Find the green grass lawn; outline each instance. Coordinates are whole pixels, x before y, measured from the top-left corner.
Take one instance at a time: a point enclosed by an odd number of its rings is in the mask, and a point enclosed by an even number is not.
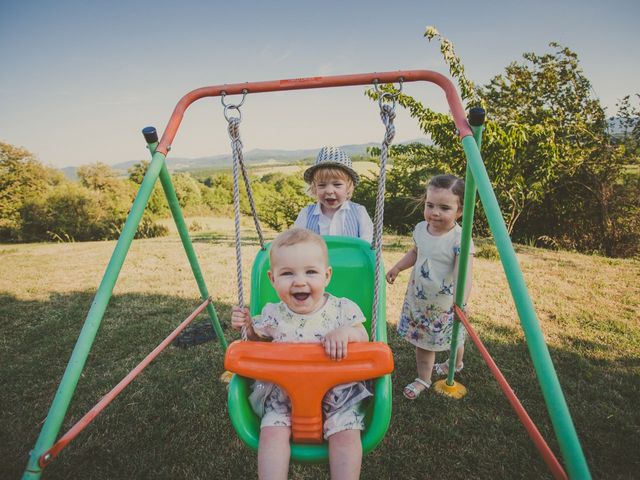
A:
[[[640,410],[637,406],[640,389],[640,262],[517,246],[518,257],[594,479],[637,478],[640,465]],[[196,478],[256,478],[256,456],[236,438],[227,415],[225,386],[218,381],[224,356],[219,344],[207,343],[187,349],[169,347],[45,470],[45,479]],[[0,245],[0,380],[2,387],[0,398],[0,479],[20,478],[113,249],[116,242],[90,242],[73,244]],[[463,400],[451,400],[431,392],[412,402],[403,399],[401,388],[416,375],[412,346],[398,339],[391,324],[389,336],[395,359],[393,420],[383,443],[363,461],[362,479],[487,478],[552,478],[474,346],[468,340],[464,371],[459,379],[470,391]],[[178,236],[134,241],[62,428],[61,435],[84,414],[201,302]],[[470,303],[471,321],[527,410],[562,461],[499,260],[492,258],[489,242],[477,241],[473,294]],[[236,299],[234,254],[230,220],[197,220],[208,229],[194,234],[194,243],[219,315],[225,322]],[[409,270],[387,289],[387,317],[394,324],[399,314]],[[293,465],[290,479],[329,478],[327,465]],[[400,259],[411,239],[390,236],[385,239],[387,266]],[[243,249],[246,287],[257,240],[246,222],[249,241]],[[238,336],[225,328],[228,340]]]

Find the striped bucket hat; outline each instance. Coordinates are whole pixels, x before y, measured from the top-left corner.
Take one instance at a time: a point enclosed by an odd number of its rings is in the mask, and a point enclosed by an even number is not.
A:
[[[358,184],[360,180],[359,176],[352,167],[352,162],[350,158],[343,150],[338,147],[327,146],[322,148],[318,154],[314,165],[305,170],[304,175],[304,179],[308,184],[312,183],[313,176],[316,170],[320,168],[333,167],[341,168],[347,172],[353,180],[354,186]]]

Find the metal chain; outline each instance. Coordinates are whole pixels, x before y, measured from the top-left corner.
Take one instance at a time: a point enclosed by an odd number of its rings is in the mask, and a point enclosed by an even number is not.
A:
[[[402,89],[402,79],[400,79],[400,86],[397,93],[379,92],[377,81],[374,81],[375,88],[379,95],[378,99],[379,103],[381,119],[386,128],[385,135],[381,145],[380,168],[374,220],[374,236],[372,246],[375,251],[375,269],[374,292],[371,327],[371,337],[374,342],[377,336],[377,322],[379,314],[378,304],[380,292],[379,282],[380,283],[382,260],[382,236],[384,212],[384,198],[386,183],[386,165],[389,148],[395,135],[395,131],[394,120],[396,116],[395,108],[397,98]],[[386,99],[391,103],[384,103]]]

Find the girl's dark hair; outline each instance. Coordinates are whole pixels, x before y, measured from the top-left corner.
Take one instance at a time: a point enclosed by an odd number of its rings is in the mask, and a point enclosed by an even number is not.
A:
[[[464,190],[465,184],[463,180],[451,174],[441,174],[433,177],[427,184],[427,189],[431,187],[451,190],[458,198],[461,209],[464,204]],[[426,198],[426,190],[425,192],[425,200]]]

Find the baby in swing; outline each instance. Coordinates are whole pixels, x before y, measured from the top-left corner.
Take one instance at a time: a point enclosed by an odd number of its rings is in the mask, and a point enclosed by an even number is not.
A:
[[[351,201],[354,189],[360,181],[359,176],[352,167],[352,162],[349,156],[341,149],[337,147],[322,147],[316,159],[315,164],[304,172],[304,179],[309,185],[309,192],[318,202],[308,206],[301,210],[294,224],[295,228],[305,228],[321,235],[338,235],[356,237],[371,243],[373,236],[373,224],[364,206],[358,204]]]
[[[233,307],[231,321],[233,328],[239,330],[244,327],[250,340],[270,340],[276,342],[321,343],[329,358],[338,361],[348,356],[348,343],[368,341],[368,335],[363,325],[365,318],[358,305],[346,298],[338,298],[324,291],[332,276],[326,244],[320,236],[306,229],[295,228],[279,234],[271,244],[269,279],[282,302],[266,304],[260,315],[251,318],[247,308]],[[360,431],[364,429],[364,418],[362,400],[373,395],[362,381],[334,386],[325,396],[322,403],[324,418],[323,433],[328,442],[331,479],[359,479],[362,457]],[[287,479],[289,465],[291,426],[291,405],[287,394],[275,384],[256,381],[249,399],[256,413],[262,417],[258,453],[259,479]]]

